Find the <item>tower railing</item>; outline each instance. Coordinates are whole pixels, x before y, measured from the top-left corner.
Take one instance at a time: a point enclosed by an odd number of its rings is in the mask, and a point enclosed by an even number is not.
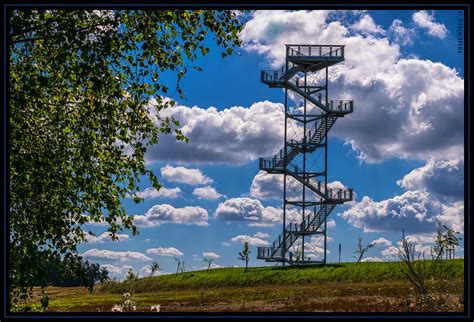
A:
[[[329,111],[334,112],[340,112],[348,114],[353,112],[353,101],[351,100],[334,100],[330,99],[328,102],[328,106],[327,107]]]
[[[344,58],[344,45],[286,45],[286,54],[288,58],[299,57],[325,57]]]
[[[270,82],[284,82],[283,77],[285,75],[285,71],[279,70],[261,70],[261,82],[265,83]]]

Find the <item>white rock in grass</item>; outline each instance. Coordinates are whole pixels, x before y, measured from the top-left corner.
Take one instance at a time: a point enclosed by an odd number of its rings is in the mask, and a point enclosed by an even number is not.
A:
[[[122,312],[123,310],[122,306],[118,305],[114,305],[111,310],[113,311],[111,312]]]
[[[160,312],[161,307],[159,306],[161,305],[153,305],[155,306],[151,306],[151,312]]]

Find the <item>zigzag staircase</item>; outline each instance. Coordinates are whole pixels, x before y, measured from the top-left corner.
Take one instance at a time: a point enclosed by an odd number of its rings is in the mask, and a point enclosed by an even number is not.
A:
[[[294,161],[300,153],[311,153],[321,147],[327,148],[327,135],[337,119],[353,112],[353,101],[347,100],[329,100],[320,93],[325,90],[327,96],[327,68],[344,60],[344,46],[298,45],[287,45],[286,70],[272,71],[261,71],[261,81],[272,88],[284,88],[297,94],[307,102],[320,109],[322,113],[315,118],[314,126],[308,128],[305,114],[305,131],[302,139],[298,141],[293,140],[287,141],[285,132],[285,146],[272,158],[259,158],[259,169],[272,174],[284,174],[291,177],[321,198],[317,206],[299,223],[291,222],[284,225],[283,231],[269,247],[258,247],[258,259],[263,259],[269,262],[287,262],[292,264],[296,261],[289,250],[300,237],[320,233],[327,218],[336,205],[353,200],[353,189],[341,188],[330,188],[323,182],[317,179],[317,175],[308,173]],[[317,72],[326,68],[326,85],[307,85],[306,80],[307,74]],[[285,118],[290,116],[285,108]],[[298,75],[304,73],[304,81]],[[328,174],[324,172],[325,179]]]

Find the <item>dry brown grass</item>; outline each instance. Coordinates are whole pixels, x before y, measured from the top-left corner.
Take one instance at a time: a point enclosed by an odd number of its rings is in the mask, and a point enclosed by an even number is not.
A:
[[[161,304],[161,312],[411,312],[418,310],[415,300],[410,298],[409,285],[404,281],[377,283],[334,283],[303,285],[290,285],[247,287],[221,288],[169,291],[136,294],[137,311],[149,311],[151,305]],[[85,288],[55,288],[48,288],[51,310],[62,312],[110,312],[112,305],[120,303],[121,296],[109,294],[88,294]],[[448,311],[459,312],[463,310],[463,306],[459,303],[459,284],[450,288],[447,295],[450,303]]]

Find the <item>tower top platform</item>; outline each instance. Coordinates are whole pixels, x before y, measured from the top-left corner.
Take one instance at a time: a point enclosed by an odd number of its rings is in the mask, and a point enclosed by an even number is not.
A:
[[[325,68],[338,63],[344,61],[344,45],[308,45],[286,44],[286,59],[287,61],[306,69],[317,70]]]

